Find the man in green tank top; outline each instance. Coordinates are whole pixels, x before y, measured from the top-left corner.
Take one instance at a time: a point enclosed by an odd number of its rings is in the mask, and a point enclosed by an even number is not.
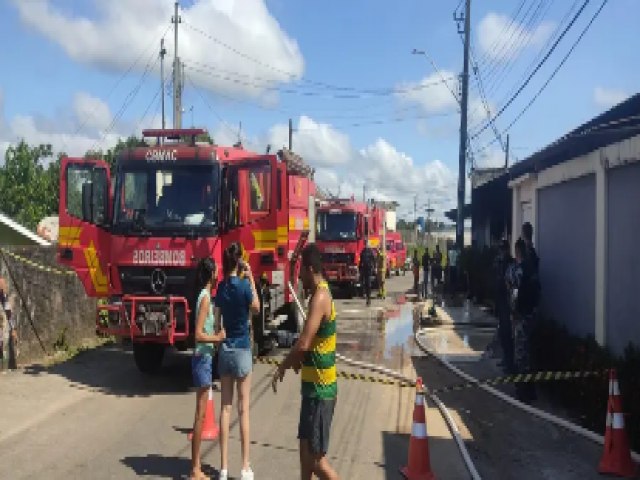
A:
[[[287,369],[292,367],[296,372],[301,371],[301,393],[302,397],[298,435],[300,446],[301,478],[305,480],[311,480],[313,474],[324,480],[338,479],[337,474],[329,464],[326,456],[328,449],[331,425],[337,397],[337,378],[335,361],[336,339],[336,311],[327,282],[322,276],[321,254],[316,244],[308,244],[302,252],[302,264],[300,276],[305,290],[311,293],[307,318],[299,339],[292,348],[289,354],[275,372],[272,383],[273,389],[277,391],[277,382],[282,380]]]

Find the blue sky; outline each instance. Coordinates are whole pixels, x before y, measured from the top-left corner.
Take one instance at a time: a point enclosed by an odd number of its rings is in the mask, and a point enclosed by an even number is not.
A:
[[[363,182],[374,197],[400,199],[405,214],[413,215],[413,194],[418,194],[420,206],[430,199],[439,212],[454,205],[457,176],[459,118],[454,100],[441,78],[456,91],[453,79],[462,68],[462,46],[452,14],[459,1],[399,1],[365,0],[316,2],[285,0],[182,0],[179,50],[186,70],[184,126],[194,123],[208,128],[220,144],[236,139],[239,121],[246,145],[262,151],[268,142],[279,148],[286,140],[286,121],[294,118],[294,148],[318,169],[318,181],[335,193],[362,192]],[[132,134],[159,122],[159,72],[156,60],[160,37],[165,34],[169,55],[165,64],[168,73],[173,51],[173,33],[170,23],[172,0],[11,0],[0,4],[0,32],[4,46],[0,59],[8,68],[0,81],[0,149],[22,137],[31,142],[51,142],[56,149],[79,155],[89,147],[106,148],[119,136]],[[521,159],[638,90],[640,52],[635,48],[640,5],[634,0],[611,0],[562,69],[520,121],[511,130],[511,156]],[[575,13],[584,0],[474,1],[472,7],[472,48],[487,95],[489,110],[497,111],[541,52],[546,52],[556,33],[568,24],[562,17]],[[495,122],[502,132],[546,80],[602,2],[592,0],[530,84]],[[470,132],[486,122],[486,112],[479,97],[475,76],[471,76]],[[474,156],[478,166],[496,165],[504,156],[497,144]],[[490,128],[471,143],[476,151],[495,138]],[[425,50],[441,71],[436,73],[426,56],[410,54],[413,48]],[[167,120],[171,122],[171,100],[167,98]],[[139,56],[141,60],[116,84]],[[148,61],[150,71],[142,77]]]

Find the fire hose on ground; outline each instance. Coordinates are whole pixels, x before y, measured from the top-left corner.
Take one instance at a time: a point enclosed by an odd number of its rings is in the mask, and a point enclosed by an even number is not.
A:
[[[604,445],[604,437],[583,427],[544,411],[524,403],[491,386],[487,385],[456,367],[442,357],[426,347],[419,338],[419,333],[417,330],[414,334],[415,341],[421,351],[435,359],[449,370],[466,381],[477,386],[477,387],[515,407],[572,432],[577,434],[598,444]],[[640,461],[640,454],[632,451],[631,454],[634,460]]]
[[[474,480],[482,480],[467,450],[456,424],[446,407],[438,397],[427,390],[424,392],[436,405],[457,445],[467,469]],[[416,381],[396,371],[376,365],[351,359],[336,352],[336,358],[349,365],[359,368],[375,372],[415,385]],[[306,321],[306,313],[290,281],[288,287],[293,298],[304,321]]]

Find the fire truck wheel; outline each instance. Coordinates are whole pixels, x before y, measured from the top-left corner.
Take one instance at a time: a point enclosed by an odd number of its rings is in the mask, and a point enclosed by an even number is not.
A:
[[[134,343],[133,346],[134,359],[138,368],[142,373],[149,374],[155,373],[160,369],[164,355],[165,350],[165,346],[160,344],[146,343]]]

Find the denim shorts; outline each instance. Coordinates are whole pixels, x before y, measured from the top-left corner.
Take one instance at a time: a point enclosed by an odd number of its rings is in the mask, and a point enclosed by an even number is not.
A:
[[[194,386],[198,388],[207,387],[212,384],[212,373],[213,359],[210,355],[194,354],[192,357],[192,373]]]
[[[220,377],[227,376],[235,378],[242,378],[247,376],[252,371],[253,361],[251,348],[233,348],[228,346],[223,343],[220,347],[218,362],[218,372]]]

